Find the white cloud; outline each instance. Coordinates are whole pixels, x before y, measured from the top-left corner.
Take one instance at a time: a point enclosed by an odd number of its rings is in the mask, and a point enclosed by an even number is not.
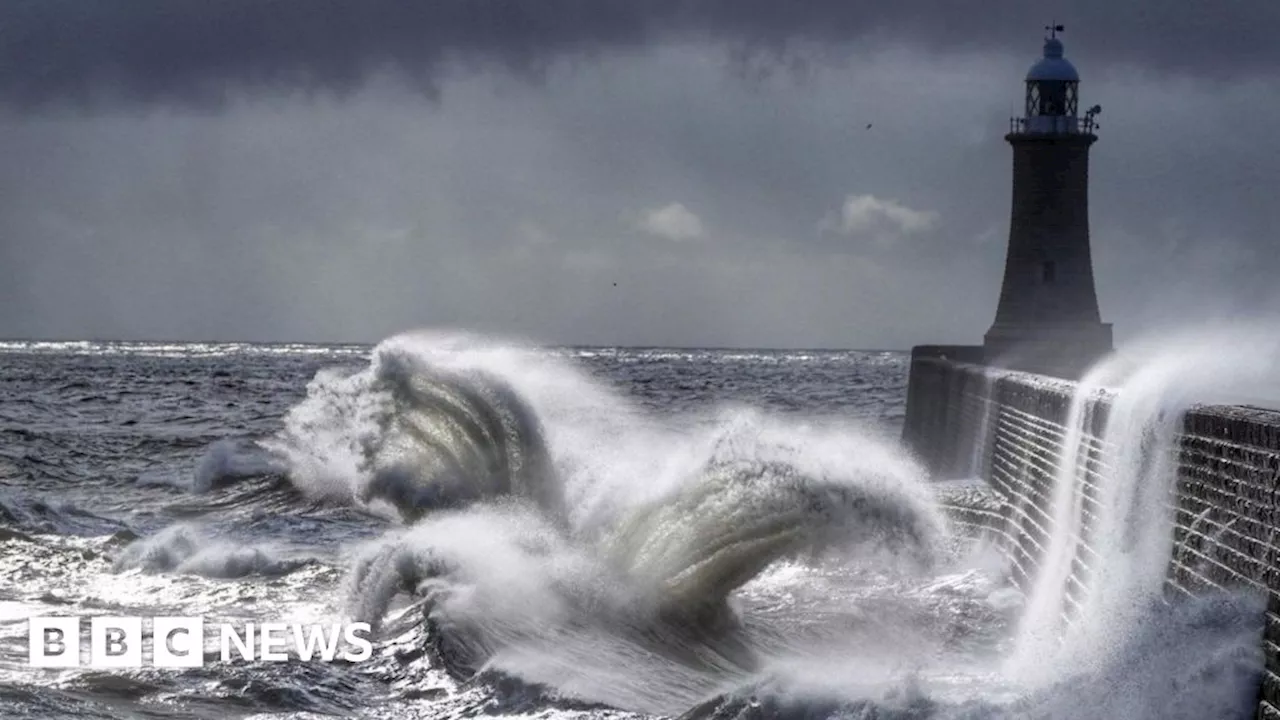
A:
[[[934,212],[910,208],[892,199],[883,199],[868,195],[849,195],[842,206],[838,221],[827,220],[823,225],[829,229],[835,229],[843,235],[874,235],[878,240],[893,235],[899,236],[922,233],[931,230],[937,225],[938,215]]]
[[[664,207],[650,210],[644,213],[639,225],[644,232],[673,241],[680,242],[701,238],[704,234],[704,227],[699,217],[677,201]]]

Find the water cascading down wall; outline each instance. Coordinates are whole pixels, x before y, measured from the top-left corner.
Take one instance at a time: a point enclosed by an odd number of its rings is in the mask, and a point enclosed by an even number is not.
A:
[[[982,348],[922,346],[913,351],[903,440],[937,477],[982,477],[1000,497],[999,511],[971,509],[957,511],[955,522],[997,535],[1008,554],[1014,580],[1028,592],[1035,581],[1055,531],[1054,486],[1061,458],[1074,455],[1079,537],[1064,585],[1063,608],[1067,620],[1081,608],[1100,549],[1090,534],[1096,529],[1104,431],[1112,399],[1100,392],[1084,403],[1082,443],[1066,442],[1075,383],[1037,375],[995,370],[981,365]],[[1173,548],[1164,581],[1166,594],[1194,595],[1214,589],[1251,586],[1268,595],[1264,643],[1266,662],[1256,717],[1269,720],[1280,718],[1280,531],[1280,412],[1241,406],[1195,406],[1185,413],[1170,452],[1175,453],[1176,483],[1169,501],[1174,507]]]

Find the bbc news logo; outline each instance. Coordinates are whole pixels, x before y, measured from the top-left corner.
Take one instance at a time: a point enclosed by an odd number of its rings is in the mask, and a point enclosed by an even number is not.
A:
[[[238,626],[222,623],[211,626],[208,636],[203,618],[181,617],[155,617],[147,620],[152,638],[150,658],[152,667],[200,668],[206,661],[205,644],[209,637],[216,636],[221,662],[236,660],[282,662],[293,660],[362,662],[372,657],[371,629],[369,623],[330,624],[248,623]],[[127,668],[143,666],[144,617],[92,617],[88,621],[89,639],[87,665],[96,668]],[[69,668],[82,666],[82,619],[78,617],[43,616],[29,619],[29,664],[34,667]]]

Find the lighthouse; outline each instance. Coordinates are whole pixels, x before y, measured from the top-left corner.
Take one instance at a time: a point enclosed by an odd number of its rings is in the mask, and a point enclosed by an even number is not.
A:
[[[1026,75],[1024,115],[1013,118],[1006,139],[1013,148],[1013,172],[1011,221],[1004,276],[994,323],[984,337],[983,353],[986,364],[1073,379],[1112,349],[1112,327],[1101,321],[1093,277],[1088,219],[1088,164],[1090,148],[1097,139],[1095,118],[1102,108],[1095,106],[1079,116],[1079,73],[1065,57],[1063,44],[1058,35],[1063,26],[1048,26],[1042,56]]]

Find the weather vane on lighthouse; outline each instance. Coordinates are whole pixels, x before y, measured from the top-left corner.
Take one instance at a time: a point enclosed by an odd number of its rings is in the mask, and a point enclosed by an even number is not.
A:
[[[1053,23],[1046,25],[1045,29],[1049,34],[1049,39],[1056,39],[1056,33],[1065,31],[1064,25]]]

